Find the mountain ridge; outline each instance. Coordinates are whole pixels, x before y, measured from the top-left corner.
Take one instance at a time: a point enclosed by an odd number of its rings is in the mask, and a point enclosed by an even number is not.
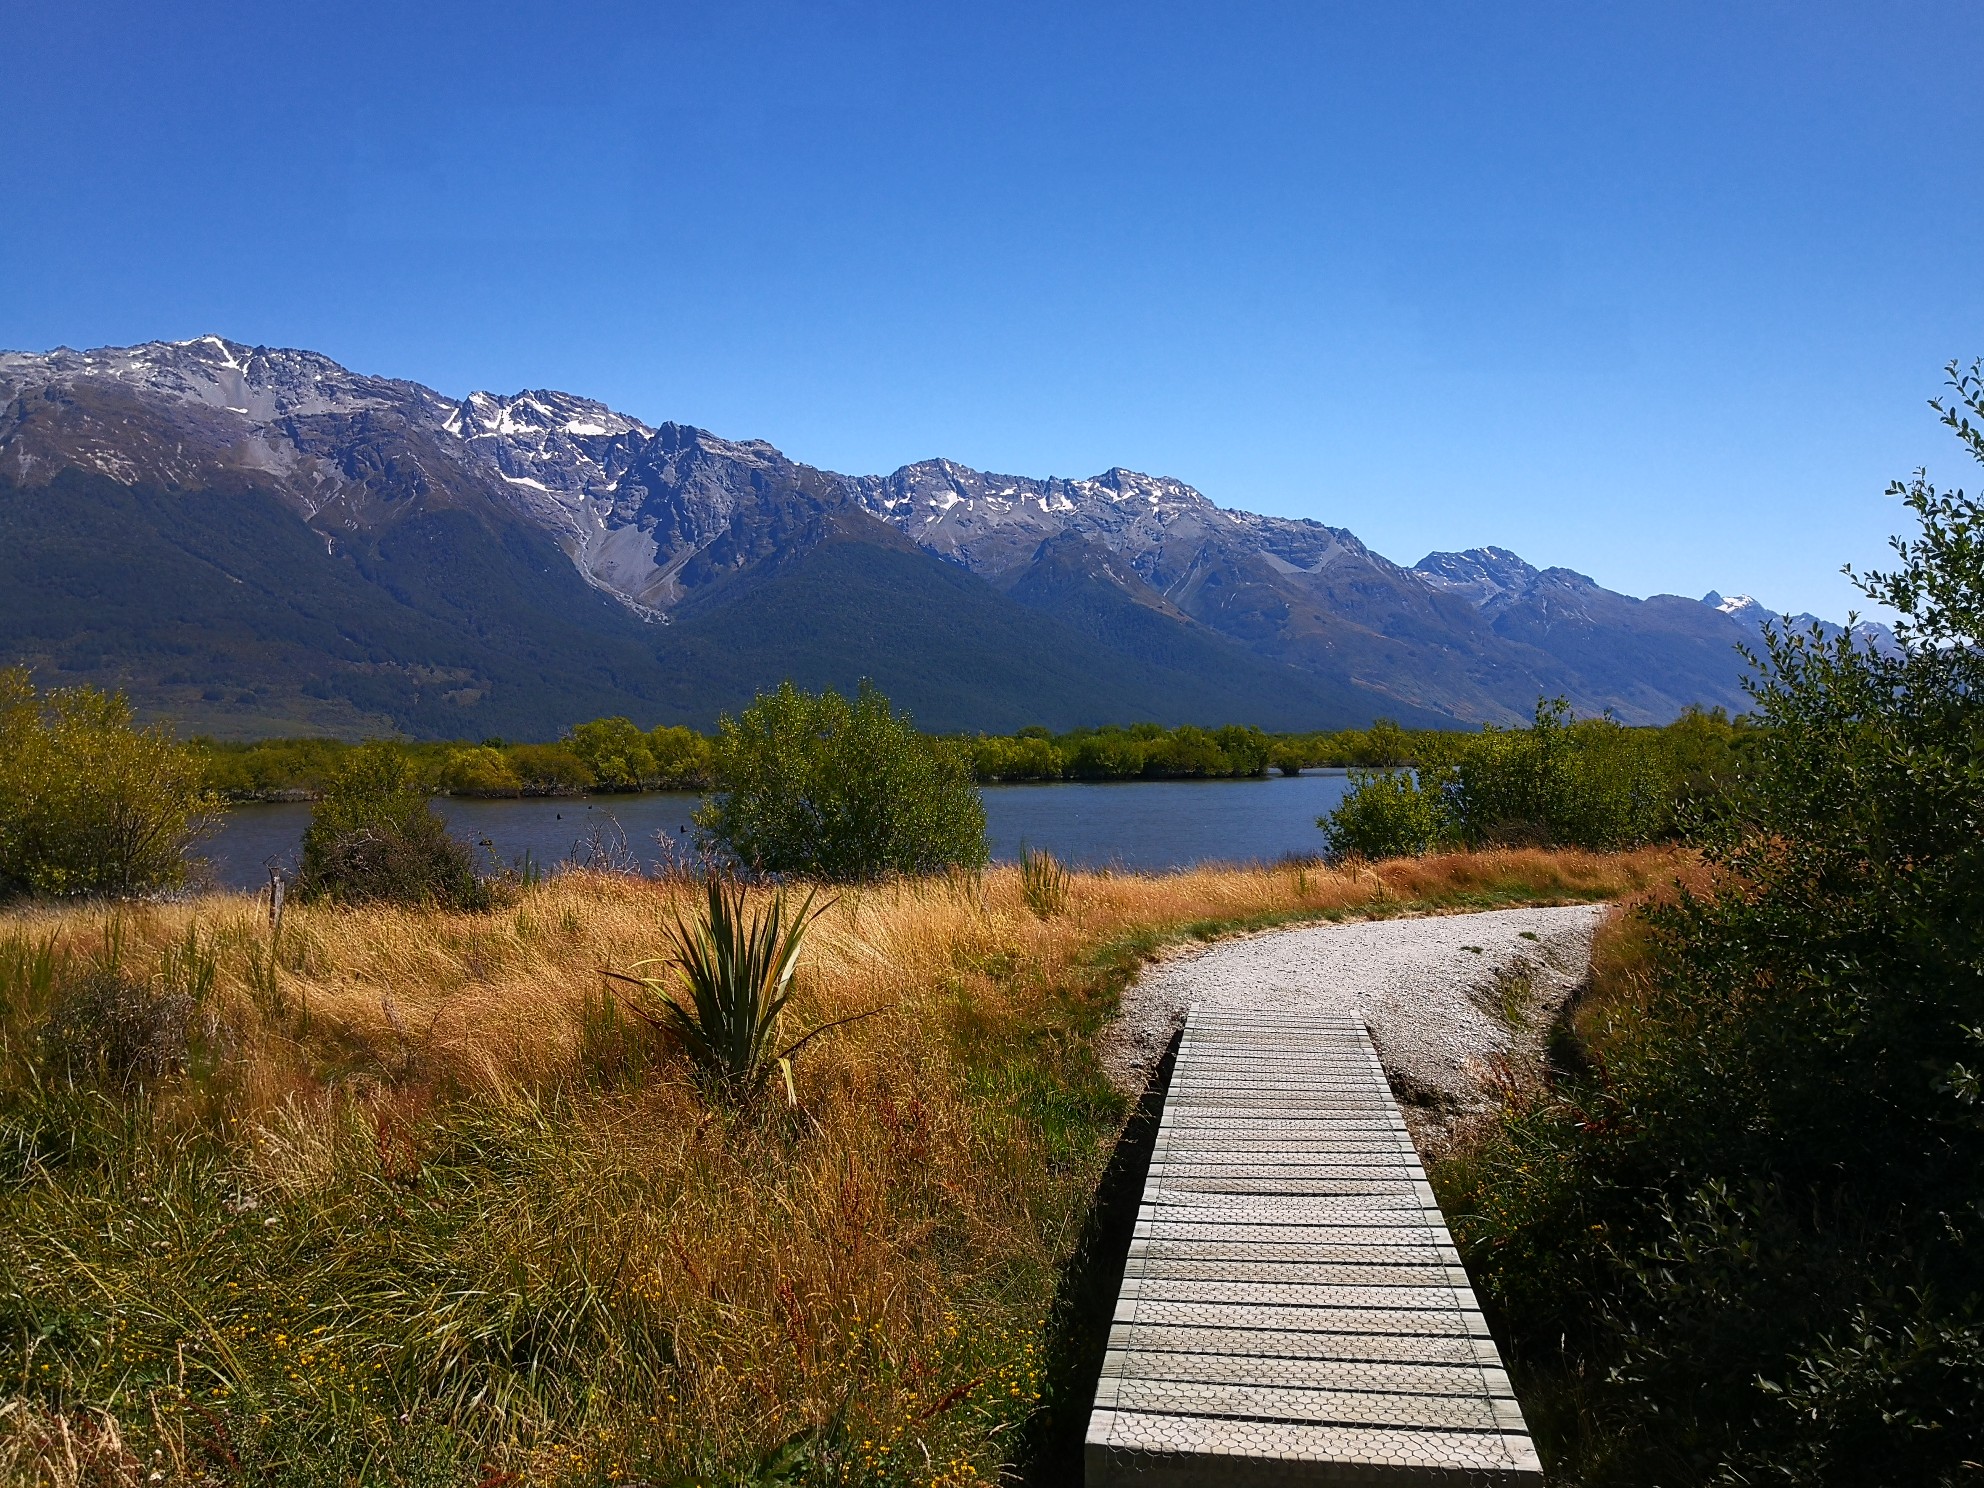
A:
[[[408,648],[479,657],[453,703],[464,733],[479,719],[530,715],[488,634],[527,654],[531,606],[612,654],[646,654],[608,667],[596,691],[699,722],[804,655],[817,678],[904,669],[887,648],[916,642],[882,620],[892,593],[985,676],[1009,676],[1014,655],[1046,679],[1040,722],[1069,721],[1100,701],[1175,721],[1212,706],[1330,726],[1387,712],[1414,721],[1515,722],[1545,693],[1634,722],[1662,722],[1690,704],[1742,707],[1736,644],[1754,636],[1750,617],[1679,596],[1621,596],[1568,569],[1538,569],[1503,548],[1431,554],[1409,569],[1374,552],[1345,527],[1221,508],[1186,482],[1115,467],[1087,480],[996,475],[937,457],[879,476],[849,476],[795,462],[764,440],[730,440],[678,422],[649,423],[582,396],[544,388],[454,398],[414,382],[355,373],[319,353],[204,338],[120,348],[0,354],[0,468],[16,540],[55,541],[28,511],[65,470],[88,472],[126,491],[156,491],[137,550],[104,559],[107,570],[142,571],[147,547],[220,542],[210,529],[172,537],[172,502],[211,492],[278,502],[361,586],[319,605],[366,607],[369,584],[436,633],[425,642],[395,631],[384,666],[425,666]],[[922,669],[947,685],[908,684],[936,723],[970,727],[1009,721],[1015,698],[994,707],[972,696],[970,669],[931,662]],[[74,670],[77,636],[45,635],[0,601],[0,639],[15,653]],[[485,615],[448,563],[473,567],[506,596],[501,623]],[[424,731],[449,725],[416,688],[384,713]],[[1088,648],[1112,679],[1100,692],[1071,678],[1056,654]],[[98,635],[93,652],[142,682],[146,663]],[[780,609],[802,592],[820,617],[811,632],[786,626]],[[556,555],[610,615],[555,581]],[[426,533],[431,578],[414,578],[412,532]],[[321,642],[336,679],[363,665]],[[439,607],[408,587],[425,581],[456,597]],[[819,577],[830,569],[856,588],[830,594]],[[942,570],[963,570],[983,587],[956,589]],[[100,547],[118,549],[115,527],[96,527]],[[786,657],[758,638],[786,634]],[[972,622],[943,625],[944,604]]]

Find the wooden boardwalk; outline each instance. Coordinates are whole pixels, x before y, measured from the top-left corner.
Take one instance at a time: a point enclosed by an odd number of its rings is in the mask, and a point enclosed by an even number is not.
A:
[[[1540,1485],[1541,1471],[1510,1385],[1364,1027],[1354,1022],[1193,1008],[1179,1046],[1086,1440],[1088,1488],[1332,1484]]]

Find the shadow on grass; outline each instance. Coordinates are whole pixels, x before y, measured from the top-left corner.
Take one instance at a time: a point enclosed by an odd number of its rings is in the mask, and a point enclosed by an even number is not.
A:
[[[1042,1406],[1028,1422],[1013,1457],[1019,1480],[1030,1488],[1078,1488],[1083,1480],[1083,1443],[1116,1302],[1183,1028],[1172,1038],[1133,1109],[1104,1170],[1077,1245],[1058,1285],[1049,1324]]]

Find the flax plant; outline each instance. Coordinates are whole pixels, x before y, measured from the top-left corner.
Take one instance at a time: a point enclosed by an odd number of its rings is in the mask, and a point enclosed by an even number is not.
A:
[[[815,906],[813,893],[789,916],[784,891],[776,893],[767,906],[748,912],[746,888],[714,875],[707,880],[705,913],[692,924],[674,910],[666,930],[670,953],[636,963],[626,972],[603,971],[608,978],[641,987],[660,1006],[657,1014],[635,1001],[628,1004],[637,1015],[678,1041],[700,1071],[725,1095],[741,1102],[757,1098],[775,1068],[782,1075],[789,1103],[798,1104],[790,1059],[801,1047],[829,1029],[870,1016],[875,1009],[822,1023],[781,1049],[778,1044],[779,1027],[807,931],[828,905]],[[640,974],[658,966],[661,975]]]

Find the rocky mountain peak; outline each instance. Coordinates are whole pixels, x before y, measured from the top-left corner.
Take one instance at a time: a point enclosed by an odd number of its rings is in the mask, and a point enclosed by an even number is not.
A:
[[[1087,478],[1012,476],[933,457],[880,476],[845,476],[795,463],[763,440],[729,440],[685,423],[648,424],[596,400],[545,388],[450,397],[417,383],[357,374],[318,354],[208,337],[82,352],[0,353],[0,479],[31,488],[79,466],[123,483],[196,492],[219,482],[283,497],[321,537],[327,557],[434,506],[513,531],[517,520],[556,543],[586,582],[644,618],[689,622],[741,575],[781,570],[833,534],[901,554],[904,539],[1027,603],[1139,635],[1155,613],[1183,629],[1150,641],[1162,656],[1218,633],[1256,658],[1436,717],[1521,720],[1541,692],[1639,720],[1662,719],[1690,700],[1741,706],[1732,646],[1767,613],[1747,597],[1629,599],[1567,569],[1539,569],[1504,547],[1430,553],[1410,570],[1389,562],[1343,527],[1222,508],[1185,481],[1115,466]]]
[[[539,389],[503,396],[481,391],[470,393],[443,427],[465,438],[505,438],[541,441],[557,436],[575,439],[597,439],[637,432],[649,436],[653,431],[636,419],[617,413],[603,403],[560,392]]]
[[[1487,546],[1456,552],[1433,552],[1422,558],[1412,571],[1435,588],[1463,597],[1478,608],[1516,598],[1528,592],[1543,572],[1506,548]]]
[[[210,335],[179,342],[152,342],[130,347],[74,351],[63,347],[46,354],[0,353],[0,396],[12,396],[27,386],[111,385],[160,399],[232,414],[258,427],[286,419],[411,407],[428,416],[443,416],[451,401],[420,384],[358,375],[317,352],[251,346]]]

